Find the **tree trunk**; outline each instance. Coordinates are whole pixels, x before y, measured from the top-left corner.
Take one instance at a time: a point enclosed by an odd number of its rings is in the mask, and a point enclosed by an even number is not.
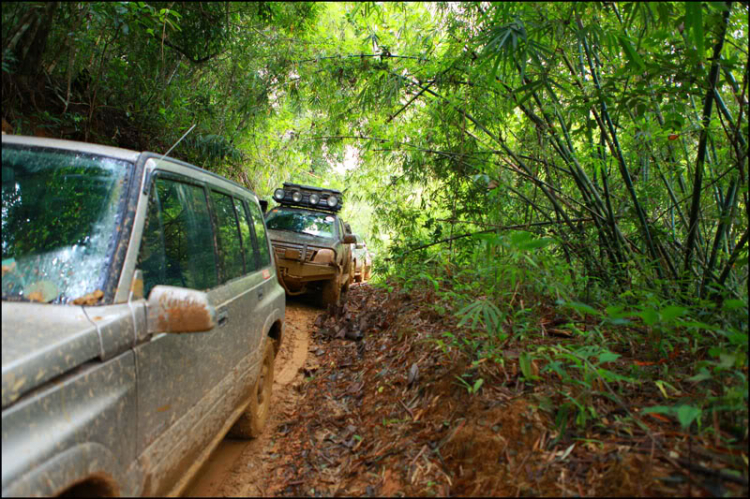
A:
[[[42,60],[48,39],[57,9],[57,2],[47,2],[43,10],[36,10],[35,14],[31,21],[31,25],[23,34],[18,42],[15,52],[18,59],[18,66],[17,73],[21,75],[35,76],[40,73]]]

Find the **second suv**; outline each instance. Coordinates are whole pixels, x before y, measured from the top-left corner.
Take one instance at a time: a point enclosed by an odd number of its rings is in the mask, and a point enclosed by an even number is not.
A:
[[[356,242],[355,236],[347,233],[343,221],[337,214],[342,204],[340,191],[285,183],[284,188],[275,190],[274,199],[281,204],[270,210],[266,216],[266,223],[274,250],[279,278],[289,296],[318,291],[323,305],[338,305],[345,301],[347,292],[353,276],[351,244]]]

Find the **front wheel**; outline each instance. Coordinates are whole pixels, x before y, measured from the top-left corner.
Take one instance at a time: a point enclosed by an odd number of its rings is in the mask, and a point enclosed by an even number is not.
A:
[[[325,282],[322,292],[321,298],[324,306],[332,305],[336,306],[340,304],[342,291],[342,287],[339,283],[339,278],[337,277]]]
[[[250,403],[245,411],[236,422],[229,432],[229,436],[244,439],[257,438],[262,432],[270,413],[275,353],[273,342],[269,339],[265,343],[263,358],[259,374],[250,389]]]

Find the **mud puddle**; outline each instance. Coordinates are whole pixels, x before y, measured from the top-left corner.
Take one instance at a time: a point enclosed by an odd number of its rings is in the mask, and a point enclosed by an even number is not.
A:
[[[281,349],[275,361],[273,399],[273,408],[264,433],[260,438],[247,441],[226,438],[222,441],[185,491],[182,497],[211,497],[264,496],[270,471],[278,456],[272,452],[279,425],[294,408],[299,398],[299,393],[294,387],[301,379],[300,369],[305,363],[310,347],[310,331],[316,316],[324,311],[308,300],[287,298],[285,333]]]

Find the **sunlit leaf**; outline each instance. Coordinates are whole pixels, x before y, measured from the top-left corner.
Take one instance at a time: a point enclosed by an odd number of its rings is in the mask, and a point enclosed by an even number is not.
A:
[[[702,2],[685,2],[686,12],[686,25],[689,29],[698,52],[699,59],[703,58],[705,50],[704,43],[704,38],[702,12]]]
[[[638,70],[642,71],[646,68],[643,60],[632,45],[632,44],[626,36],[622,35],[618,37],[618,39],[628,59]]]
[[[687,405],[682,405],[677,408],[676,414],[679,421],[684,429],[688,429],[693,422],[703,414],[701,409],[693,406]]]
[[[679,317],[683,315],[687,312],[687,308],[683,307],[675,306],[668,306],[658,312],[662,319],[666,321],[670,321],[675,318]]]

